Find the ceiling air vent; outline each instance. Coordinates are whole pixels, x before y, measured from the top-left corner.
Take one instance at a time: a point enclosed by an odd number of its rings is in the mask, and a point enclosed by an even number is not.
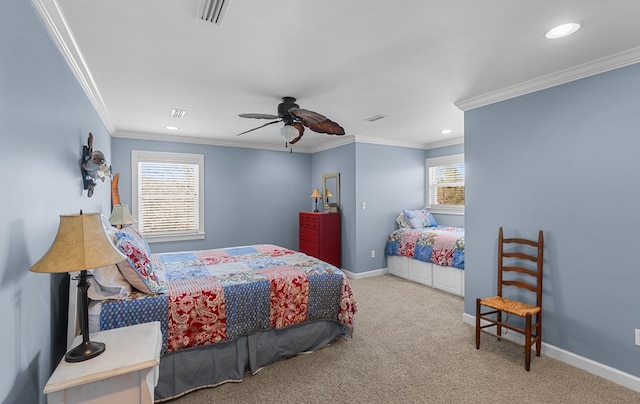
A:
[[[374,122],[381,119],[385,118],[386,116],[378,114],[376,115],[375,115],[365,119],[365,121],[372,122]]]
[[[183,118],[187,110],[174,108],[174,109],[171,110],[171,117],[174,118]]]
[[[221,25],[226,11],[231,0],[201,0],[197,18],[203,22],[207,22],[212,23],[216,25]]]

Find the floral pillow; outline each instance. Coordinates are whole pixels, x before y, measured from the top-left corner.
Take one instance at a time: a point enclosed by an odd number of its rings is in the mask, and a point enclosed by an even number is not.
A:
[[[151,250],[147,242],[144,238],[138,231],[135,227],[131,226],[126,226],[117,230],[117,233],[124,233],[130,235],[137,245],[145,251],[149,255],[151,254]]]
[[[127,281],[135,288],[145,293],[162,293],[166,292],[166,286],[159,278],[151,261],[150,253],[147,252],[148,244],[143,240],[145,244],[141,244],[139,240],[128,232],[119,231],[115,234],[117,239],[116,244],[120,251],[126,255],[127,259],[117,264],[118,268]]]
[[[421,228],[432,227],[438,226],[438,225],[435,219],[428,209],[424,208],[419,210],[403,210],[401,215],[402,217],[399,216],[400,221],[396,220],[400,227],[417,229]]]

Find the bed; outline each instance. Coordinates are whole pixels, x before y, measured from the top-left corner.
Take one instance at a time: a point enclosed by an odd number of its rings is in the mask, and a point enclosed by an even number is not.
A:
[[[385,247],[385,254],[387,258],[387,268],[389,273],[464,297],[464,228],[442,226],[438,225],[435,219],[427,209],[419,210],[403,210],[396,218],[397,228],[389,235]]]
[[[200,388],[211,387],[230,381],[242,381],[246,372],[255,373],[268,364],[304,352],[315,351],[342,337],[349,338],[352,334],[356,304],[348,279],[339,268],[305,254],[271,244],[243,246],[208,250],[153,254],[140,234],[132,226],[114,232],[115,245],[128,257],[116,266],[95,269],[90,280],[90,328],[92,332],[153,321],[160,321],[163,339],[157,384],[155,388],[155,402],[163,402]],[[70,325],[75,319],[75,296],[70,301]],[[72,281],[71,294],[75,292],[75,281]]]

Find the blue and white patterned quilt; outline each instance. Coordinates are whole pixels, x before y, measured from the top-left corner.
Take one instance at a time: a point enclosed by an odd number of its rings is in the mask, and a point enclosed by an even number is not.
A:
[[[103,302],[99,317],[100,330],[126,326],[149,321],[160,321],[163,334],[163,353],[228,340],[260,330],[283,327],[313,320],[334,320],[343,324],[347,333],[351,334],[356,306],[349,282],[341,270],[332,265],[307,255],[274,245],[255,245],[251,246],[173,253],[152,254],[151,259],[160,280],[165,283],[167,292],[162,294],[146,294],[134,291],[128,299]]]

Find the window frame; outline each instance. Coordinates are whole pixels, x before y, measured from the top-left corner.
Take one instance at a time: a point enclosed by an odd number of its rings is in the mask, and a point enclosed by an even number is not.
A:
[[[139,187],[139,163],[158,163],[189,164],[198,166],[198,217],[197,219],[198,227],[196,231],[175,232],[165,233],[142,233],[148,243],[181,241],[205,239],[204,222],[204,154],[131,150],[132,215],[140,222],[139,209],[139,200],[140,196]]]
[[[425,197],[426,205],[432,213],[458,215],[464,215],[465,211],[465,205],[460,206],[458,205],[452,205],[432,204],[431,198],[430,179],[430,168],[440,166],[455,164],[464,164],[464,154],[456,154],[452,155],[429,158],[425,159]],[[466,166],[465,168],[465,189],[466,187]]]

